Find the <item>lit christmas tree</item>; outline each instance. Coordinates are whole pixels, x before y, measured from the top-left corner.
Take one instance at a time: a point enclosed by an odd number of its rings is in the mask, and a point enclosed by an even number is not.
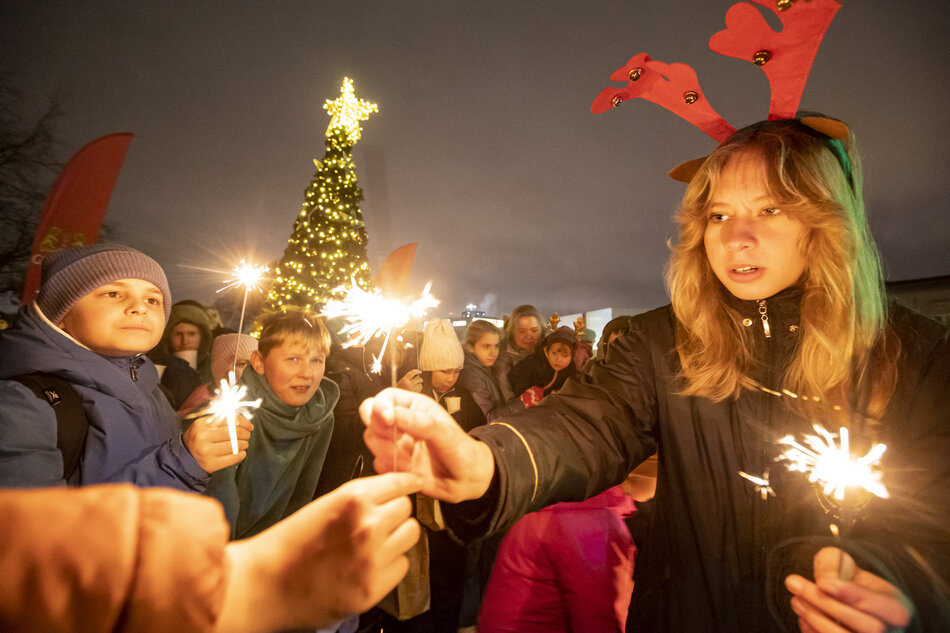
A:
[[[360,121],[367,120],[370,114],[378,111],[377,104],[355,98],[352,80],[344,78],[340,98],[326,101],[324,108],[331,118],[326,134],[326,151],[322,161],[314,160],[317,170],[305,196],[305,200],[282,258],[275,270],[275,278],[269,290],[265,308],[273,310],[290,304],[319,310],[329,299],[338,297],[333,291],[343,286],[351,286],[354,280],[362,288],[370,290],[372,285],[367,257],[367,236],[359,204],[363,198],[362,191],[358,186],[351,152],[361,133]]]

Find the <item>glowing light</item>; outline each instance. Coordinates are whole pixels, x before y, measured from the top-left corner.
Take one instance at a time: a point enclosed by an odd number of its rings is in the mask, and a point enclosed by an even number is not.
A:
[[[226,285],[218,290],[218,292],[234,287],[244,287],[245,291],[252,290],[260,290],[259,284],[263,280],[264,276],[269,270],[267,266],[258,266],[246,263],[242,258],[240,263],[232,269],[233,278],[226,280]]]
[[[345,76],[341,90],[341,96],[335,100],[327,100],[323,107],[332,116],[327,131],[327,136],[330,137],[333,129],[339,128],[344,130],[348,139],[353,143],[359,140],[361,132],[360,121],[367,120],[370,114],[378,112],[377,104],[355,98],[352,80]]]
[[[349,321],[338,333],[349,338],[343,346],[364,345],[371,339],[380,336],[385,337],[379,356],[374,358],[373,371],[377,373],[381,370],[381,360],[394,330],[405,326],[413,318],[423,318],[427,310],[439,305],[439,301],[428,292],[432,284],[427,284],[418,299],[408,303],[384,297],[380,291],[367,291],[359,287],[355,282],[348,288],[338,288],[335,292],[341,291],[345,293],[342,300],[332,300],[328,302],[323,313],[329,318],[341,317]]]
[[[190,417],[203,417],[209,415],[214,419],[226,421],[232,450],[232,454],[237,454],[238,450],[236,431],[236,416],[241,415],[249,419],[252,415],[251,410],[259,407],[261,403],[261,398],[251,401],[243,400],[247,392],[247,387],[243,385],[236,385],[235,373],[230,371],[227,379],[220,380],[220,386],[214,398],[209,402],[207,407],[189,416]]]
[[[755,492],[759,492],[763,500],[766,500],[769,495],[775,497],[775,494],[770,485],[768,477],[768,471],[765,472],[762,477],[757,477],[749,474],[743,471],[739,471],[739,475],[753,483]]]
[[[806,473],[810,482],[821,485],[826,496],[832,497],[839,502],[844,502],[847,488],[861,488],[879,497],[885,498],[889,496],[886,488],[881,482],[880,458],[888,448],[883,444],[875,444],[864,457],[853,458],[850,453],[849,435],[847,428],[841,428],[838,436],[831,433],[816,423],[813,427],[817,435],[805,435],[800,442],[787,435],[778,442],[789,447],[778,459],[788,462],[789,470]],[[840,443],[836,443],[836,438],[840,438]]]

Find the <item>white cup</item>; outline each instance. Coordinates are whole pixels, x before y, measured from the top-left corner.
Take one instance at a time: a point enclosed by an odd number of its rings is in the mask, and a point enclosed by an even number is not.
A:
[[[443,399],[446,409],[448,413],[452,414],[460,410],[461,398],[457,396],[450,396]]]

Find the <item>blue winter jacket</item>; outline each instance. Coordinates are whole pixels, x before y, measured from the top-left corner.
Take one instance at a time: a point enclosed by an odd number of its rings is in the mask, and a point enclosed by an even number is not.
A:
[[[139,486],[164,486],[186,491],[203,492],[209,477],[183,445],[181,425],[159,386],[159,378],[154,364],[143,355],[114,357],[100,355],[76,343],[41,317],[33,307],[22,308],[14,328],[0,333],[0,487],[38,487],[60,485],[85,485],[109,482],[130,482]],[[89,426],[86,445],[79,467],[68,482],[64,482],[62,456],[57,447],[57,421],[52,407],[23,385],[7,378],[39,371],[49,373],[72,383],[82,400]]]

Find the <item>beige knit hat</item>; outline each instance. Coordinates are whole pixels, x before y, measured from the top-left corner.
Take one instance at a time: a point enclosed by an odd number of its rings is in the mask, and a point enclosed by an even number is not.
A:
[[[445,319],[429,321],[425,326],[419,359],[419,370],[428,371],[454,369],[462,369],[464,362],[464,353],[456,333],[450,321]]]
[[[249,359],[253,351],[257,350],[259,341],[255,338],[245,334],[229,333],[220,335],[214,339],[211,348],[211,370],[213,378],[216,382],[227,378],[228,373],[235,364],[235,353],[238,360],[245,360]]]

